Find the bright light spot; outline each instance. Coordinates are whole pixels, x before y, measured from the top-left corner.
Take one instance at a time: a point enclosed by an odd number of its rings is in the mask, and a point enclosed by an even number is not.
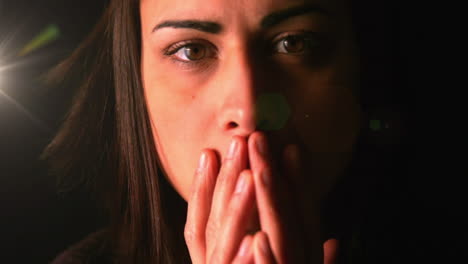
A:
[[[0,19],[0,95],[1,103],[8,103],[25,116],[40,129],[45,132],[50,134],[51,130],[45,122],[38,117],[19,101],[15,99],[14,95],[16,92],[15,90],[22,88],[18,83],[22,84],[27,81],[22,78],[25,72],[23,71],[30,69],[37,58],[16,57],[19,55],[25,55],[30,53],[57,39],[60,34],[58,27],[55,25],[48,26],[33,39],[22,48],[21,47],[19,53],[17,48],[22,46],[17,40],[17,36],[22,32],[17,29],[3,32],[2,27],[4,24]],[[29,86],[34,87],[32,82],[31,82]],[[17,91],[21,93],[25,93],[25,91]]]

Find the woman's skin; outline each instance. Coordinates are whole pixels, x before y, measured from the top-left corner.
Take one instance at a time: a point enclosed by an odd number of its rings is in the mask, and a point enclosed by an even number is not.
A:
[[[158,153],[166,176],[177,191],[188,203],[185,237],[193,263],[300,263],[306,260],[321,261],[323,249],[318,240],[318,202],[347,166],[359,128],[360,109],[354,92],[358,67],[349,16],[342,0],[327,0],[294,1],[282,0],[142,0],[140,5],[142,38],[142,79],[152,123]],[[259,132],[259,122],[269,114],[257,109],[258,98],[273,93],[284,98],[291,110],[286,123],[278,131]],[[242,191],[235,192],[238,182],[244,182]],[[267,251],[260,250],[261,241],[265,243]],[[325,246],[325,256],[330,255]]]

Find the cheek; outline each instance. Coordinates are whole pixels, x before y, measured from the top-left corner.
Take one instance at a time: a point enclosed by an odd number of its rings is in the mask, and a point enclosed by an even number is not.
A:
[[[291,74],[291,79],[296,87],[300,87],[291,95],[292,99],[295,103],[295,111],[294,122],[299,134],[312,152],[331,153],[351,152],[360,127],[360,118],[361,114],[360,110],[359,99],[356,97],[355,86],[358,82],[356,72],[358,69],[354,51],[351,44],[347,40],[344,44],[339,46],[329,62],[322,67],[312,71],[306,70]]]
[[[194,170],[198,161],[197,157],[198,147],[193,144],[193,142],[198,142],[195,126],[197,121],[185,117],[184,111],[178,111],[173,109],[173,107],[159,107],[153,106],[151,112],[152,127],[156,145],[157,152],[159,156],[164,174],[171,184],[184,199],[186,199],[190,190],[190,186]]]
[[[297,103],[294,119],[294,121],[299,133],[310,149],[321,152],[323,151],[330,152],[341,152],[350,150],[360,126],[360,110],[356,100],[349,87],[337,86],[329,86],[322,89],[313,89],[310,93],[303,97],[304,101]]]
[[[155,140],[157,152],[159,156],[164,174],[179,194],[185,198],[188,191],[188,186],[190,186],[192,173],[189,172],[193,167],[195,151],[189,143],[194,136],[190,132],[194,125],[193,120],[187,117],[186,110],[168,102],[170,101],[161,100],[162,96],[158,98],[158,93],[154,91],[154,97],[149,97],[149,106],[153,133]]]
[[[202,98],[193,93],[186,93],[189,87],[183,86],[177,78],[171,78],[158,74],[155,70],[150,73],[146,72],[146,77],[144,83],[147,103],[151,120],[153,133],[155,140],[157,150],[165,176],[181,196],[185,199],[189,197],[191,183],[198,161],[198,156],[207,139],[206,130],[210,117],[203,113],[208,112]]]
[[[301,89],[306,92],[295,98],[296,102],[292,122],[301,141],[307,152],[306,162],[310,165],[310,173],[315,176],[310,178],[312,186],[318,186],[317,193],[324,193],[328,191],[339,176],[349,164],[354,146],[360,127],[360,108],[356,99],[350,87],[342,86],[336,86],[326,82],[322,83],[315,81],[311,81],[306,88]]]

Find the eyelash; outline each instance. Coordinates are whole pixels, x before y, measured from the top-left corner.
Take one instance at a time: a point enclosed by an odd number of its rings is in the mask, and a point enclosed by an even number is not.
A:
[[[275,49],[279,43],[288,39],[289,38],[294,37],[298,37],[302,39],[305,43],[304,52],[298,54],[292,53],[280,52],[276,51],[277,53],[282,54],[291,55],[295,56],[307,54],[311,49],[315,48],[320,45],[322,41],[319,34],[315,32],[305,31],[299,31],[301,32],[297,32],[291,33],[290,32],[283,34],[281,34],[275,38],[279,38],[278,40],[274,41],[274,46],[273,44],[272,52],[275,52]]]
[[[206,57],[203,58],[198,60],[184,60],[176,58],[174,55],[175,54],[182,50],[183,48],[187,48],[191,46],[199,45],[205,48],[205,50],[209,50],[208,52],[212,53],[210,58],[216,57],[217,50],[215,46],[208,42],[204,40],[200,39],[196,39],[192,40],[188,40],[179,42],[174,44],[170,46],[164,50],[164,55],[172,58],[174,61],[185,64],[197,64],[202,63],[203,59],[206,59]],[[206,46],[211,46],[211,50],[209,47]]]
[[[193,40],[187,40],[176,43],[170,46],[164,50],[164,55],[170,57],[175,61],[179,63],[183,63],[185,66],[194,65],[202,63],[205,59],[210,58],[215,58],[218,51],[216,47],[210,43],[204,40],[200,39],[195,39]],[[274,38],[278,39],[273,42],[273,46],[268,49],[273,55],[277,52],[277,54],[293,56],[300,56],[304,55],[311,50],[306,50],[308,49],[317,47],[313,45],[320,45],[321,41],[319,34],[315,32],[305,31],[298,32],[281,34]],[[298,37],[305,42],[305,51],[299,54],[282,52],[278,52],[276,49],[278,44],[292,37]],[[186,48],[198,45],[203,48],[205,52],[212,53],[198,60],[192,60],[188,59],[186,60],[178,58],[174,55]]]

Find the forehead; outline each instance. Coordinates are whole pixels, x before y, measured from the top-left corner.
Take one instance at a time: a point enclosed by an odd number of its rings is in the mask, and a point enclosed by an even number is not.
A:
[[[141,0],[140,5],[140,10],[143,24],[150,21],[154,22],[170,19],[187,19],[214,20],[229,24],[230,20],[242,18],[246,23],[253,24],[257,24],[261,18],[273,12],[303,5],[315,5],[333,13],[337,6],[337,2],[343,2],[338,0]]]

